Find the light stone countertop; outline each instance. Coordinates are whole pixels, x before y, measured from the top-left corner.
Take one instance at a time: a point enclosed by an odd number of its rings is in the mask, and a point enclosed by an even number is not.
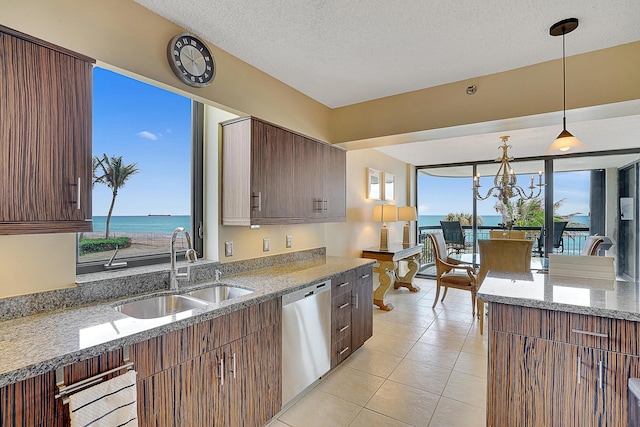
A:
[[[478,293],[478,298],[490,302],[567,312],[634,321],[640,321],[640,284],[633,282],[576,278],[536,273],[525,274],[496,272],[491,271],[485,279]]]
[[[187,316],[183,313],[159,319],[144,320],[131,318],[117,311],[113,307],[125,301],[143,299],[152,295],[177,293],[166,290],[124,299],[17,318],[0,322],[0,387],[29,378],[66,365],[198,323],[256,304],[275,298],[317,282],[329,279],[345,271],[375,263],[368,259],[321,256],[260,269],[222,278],[222,284],[254,289],[254,293],[211,305],[203,309],[196,309]],[[180,288],[179,293],[200,288],[213,283],[211,281]]]

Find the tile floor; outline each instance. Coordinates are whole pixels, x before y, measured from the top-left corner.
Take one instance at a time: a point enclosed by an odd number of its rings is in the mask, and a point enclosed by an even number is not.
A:
[[[353,427],[388,426],[471,427],[485,425],[486,377],[487,363],[487,336],[479,334],[478,327],[471,314],[471,300],[469,292],[451,289],[444,304],[439,302],[435,309],[431,308],[435,294],[434,280],[416,279],[416,284],[422,288],[419,293],[410,293],[407,289],[389,290],[385,301],[393,303],[395,309],[387,313],[374,306],[374,335],[356,352],[287,410],[280,414],[268,427],[348,426]]]

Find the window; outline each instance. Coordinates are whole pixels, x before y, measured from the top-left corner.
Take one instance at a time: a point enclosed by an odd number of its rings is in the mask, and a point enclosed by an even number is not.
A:
[[[130,266],[168,261],[169,247],[173,229],[183,227],[190,233],[196,249],[201,257],[202,241],[200,234],[202,215],[202,105],[184,97],[105,69],[95,67],[93,87],[93,157],[94,161],[93,212],[93,233],[78,233],[78,273],[102,270],[114,254],[117,245],[118,252],[111,265],[126,262]],[[179,249],[186,249],[186,241],[181,233],[177,241]]]

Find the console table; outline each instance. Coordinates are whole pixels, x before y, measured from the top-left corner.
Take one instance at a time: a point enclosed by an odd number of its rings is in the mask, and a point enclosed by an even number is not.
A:
[[[363,258],[374,259],[378,261],[378,267],[374,268],[375,272],[379,273],[379,285],[375,290],[373,296],[373,303],[383,310],[388,311],[393,310],[393,305],[384,303],[384,297],[392,284],[396,290],[401,287],[406,287],[412,292],[417,292],[421,289],[413,284],[413,280],[419,269],[420,265],[418,261],[422,255],[422,244],[404,246],[398,242],[394,244],[389,244],[388,250],[381,250],[377,247],[363,250],[362,255]],[[402,276],[397,275],[397,261],[408,261],[408,272]]]

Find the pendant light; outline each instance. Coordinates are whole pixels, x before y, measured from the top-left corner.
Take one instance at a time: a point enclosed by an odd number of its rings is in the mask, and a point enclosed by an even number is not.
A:
[[[578,18],[568,18],[553,24],[550,28],[550,36],[558,36],[562,35],[563,54],[562,58],[563,72],[563,130],[549,147],[547,153],[558,151],[565,152],[572,148],[577,147],[587,148],[586,146],[570,133],[566,128],[566,91],[565,40],[565,35],[575,30],[578,26]]]

